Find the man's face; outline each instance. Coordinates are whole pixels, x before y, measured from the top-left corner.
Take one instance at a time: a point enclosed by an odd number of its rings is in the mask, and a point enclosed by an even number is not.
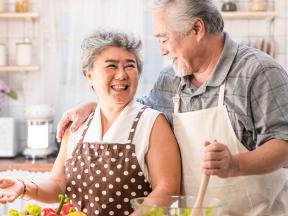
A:
[[[160,9],[153,12],[153,32],[155,37],[159,40],[160,46],[160,54],[171,59],[175,72],[177,76],[184,76],[192,74],[192,70],[190,65],[191,59],[193,52],[191,52],[191,46],[193,49],[193,41],[189,33],[187,36],[183,36],[178,33],[169,26],[167,13],[164,9]]]

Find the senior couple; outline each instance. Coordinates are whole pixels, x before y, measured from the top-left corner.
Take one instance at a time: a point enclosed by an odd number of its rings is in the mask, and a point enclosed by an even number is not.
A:
[[[82,62],[84,74],[98,97],[98,102],[83,104],[65,113],[58,126],[58,139],[63,141],[49,179],[44,182],[34,182],[9,179],[0,179],[0,203],[11,202],[22,195],[45,202],[55,202],[58,193],[64,193],[78,209],[89,215],[136,215],[129,203],[131,199],[142,196],[155,197],[182,194],[188,195],[197,193],[200,183],[201,173],[211,176],[208,188],[208,194],[228,203],[228,207],[223,210],[222,215],[288,215],[288,178],[286,166],[288,165],[288,77],[286,71],[272,58],[258,50],[235,42],[223,31],[224,23],[221,15],[211,0],[163,0],[153,2],[153,29],[155,37],[159,40],[161,55],[172,59],[172,65],[162,71],[149,95],[141,98],[136,102],[134,98],[142,68],[142,63],[139,53],[141,42],[133,37],[120,32],[98,31],[83,41],[82,45],[83,53]],[[168,123],[173,127],[173,133]]]

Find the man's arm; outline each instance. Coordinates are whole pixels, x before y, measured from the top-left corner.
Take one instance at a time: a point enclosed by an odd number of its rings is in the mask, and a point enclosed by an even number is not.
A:
[[[60,143],[67,127],[71,124],[70,129],[72,132],[76,131],[79,127],[89,116],[91,112],[95,111],[97,104],[96,102],[86,102],[88,103],[83,103],[78,105],[63,113],[62,117],[59,122],[57,126],[57,141]]]
[[[203,161],[203,171],[208,175],[216,175],[223,178],[246,175],[253,175],[264,174],[269,173],[288,165],[288,142],[281,140],[272,139],[268,141],[253,151],[245,152],[233,155],[230,152],[227,146],[223,144],[217,142],[211,143],[206,142],[205,151]]]

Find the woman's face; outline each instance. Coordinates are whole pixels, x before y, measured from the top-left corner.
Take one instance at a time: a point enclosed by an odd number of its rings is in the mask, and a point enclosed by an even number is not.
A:
[[[136,60],[133,54],[122,48],[114,47],[109,47],[105,49],[98,55],[95,58],[92,69],[86,72],[86,76],[88,80],[93,87],[96,93],[99,98],[99,104],[115,105],[124,106],[130,102],[133,98],[136,92],[138,84],[138,72],[137,67]]]

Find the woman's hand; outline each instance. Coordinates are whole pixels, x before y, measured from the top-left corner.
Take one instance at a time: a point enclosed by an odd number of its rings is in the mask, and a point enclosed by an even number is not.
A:
[[[70,128],[72,132],[76,131],[83,122],[89,117],[90,113],[94,111],[96,106],[96,103],[94,102],[87,102],[89,103],[84,103],[77,106],[63,113],[62,117],[59,122],[57,126],[57,138],[58,142],[61,142],[63,136],[66,129],[69,125],[71,122],[71,124]]]
[[[21,182],[21,181],[14,179],[13,179],[4,178],[0,179],[0,203],[4,204],[8,202],[12,202],[15,200],[24,193],[24,183]]]

